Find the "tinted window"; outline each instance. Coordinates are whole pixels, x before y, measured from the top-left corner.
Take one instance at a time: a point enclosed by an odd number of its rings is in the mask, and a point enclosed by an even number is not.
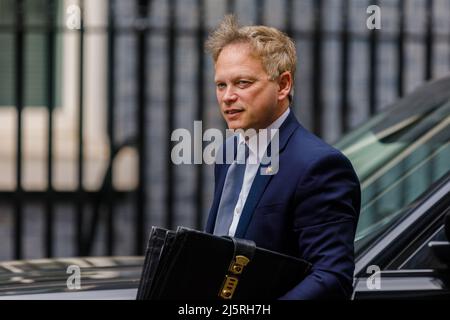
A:
[[[445,264],[439,261],[428,246],[429,241],[447,241],[444,230],[442,225],[437,231],[419,246],[413,254],[400,265],[398,269],[442,269],[447,268]]]
[[[444,102],[423,108],[417,108],[405,106],[384,113],[378,116],[361,128],[343,139],[336,146],[344,152],[352,162],[361,181],[362,193],[361,213],[356,236],[356,254],[377,239],[381,233],[403,216],[408,210],[416,205],[415,200],[422,194],[435,182],[449,172],[450,146],[450,103],[448,99]]]

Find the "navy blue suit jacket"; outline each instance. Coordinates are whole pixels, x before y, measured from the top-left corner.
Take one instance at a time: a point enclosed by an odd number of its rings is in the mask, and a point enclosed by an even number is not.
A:
[[[342,153],[327,144],[301,126],[292,111],[280,127],[279,136],[279,167],[276,175],[261,175],[259,169],[252,185],[236,230],[235,237],[253,240],[257,246],[302,258],[312,263],[312,271],[304,280],[280,298],[285,299],[305,299],[350,298],[353,290],[354,254],[354,240],[360,207],[360,188],[358,179],[350,162]],[[219,203],[225,178],[229,164],[215,164],[215,192],[206,227],[207,232],[213,233]]]

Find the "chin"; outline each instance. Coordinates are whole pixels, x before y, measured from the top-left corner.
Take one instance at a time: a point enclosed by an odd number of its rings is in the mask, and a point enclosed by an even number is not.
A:
[[[247,129],[243,126],[238,124],[233,124],[235,125],[228,125],[228,129],[234,130],[243,129],[241,130],[245,130]]]
[[[228,124],[227,122],[228,129],[232,129],[234,130],[241,129],[242,127],[240,123],[238,122],[229,122]]]

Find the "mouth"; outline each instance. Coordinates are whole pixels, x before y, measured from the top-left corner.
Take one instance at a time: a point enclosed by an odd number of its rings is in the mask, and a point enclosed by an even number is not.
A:
[[[226,110],[223,112],[227,115],[232,115],[240,113],[244,111],[245,110],[239,109],[228,109],[230,110]]]
[[[226,121],[235,121],[239,119],[244,110],[240,109],[230,109],[224,111]]]

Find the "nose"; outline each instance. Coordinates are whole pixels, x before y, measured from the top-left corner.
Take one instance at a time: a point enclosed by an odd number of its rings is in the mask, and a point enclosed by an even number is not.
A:
[[[230,86],[228,86],[225,90],[225,91],[222,97],[222,101],[226,104],[229,105],[237,101],[237,96],[232,87]]]

